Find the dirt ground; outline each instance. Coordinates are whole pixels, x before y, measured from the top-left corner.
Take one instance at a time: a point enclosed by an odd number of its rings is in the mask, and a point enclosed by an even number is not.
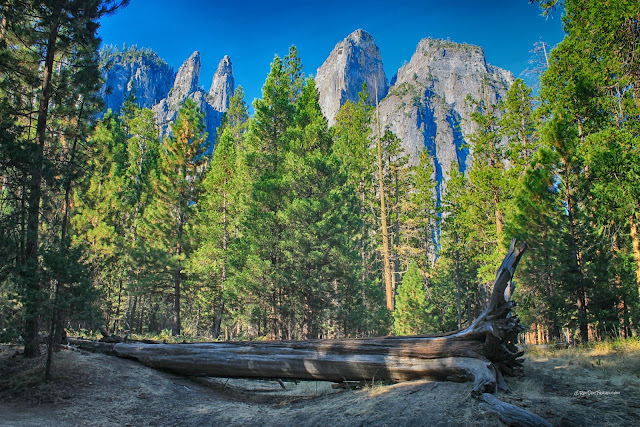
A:
[[[52,381],[43,383],[44,357],[37,360],[26,360],[19,354],[22,349],[16,346],[0,345],[0,426],[202,426],[231,425],[310,426],[345,425],[442,426],[469,425],[486,426],[501,425],[497,417],[482,410],[476,400],[471,397],[471,384],[422,380],[391,385],[370,384],[360,390],[335,390],[326,382],[285,382],[285,390],[275,381],[196,378],[187,378],[151,369],[133,361],[79,351],[64,350],[56,355]],[[582,378],[592,378],[588,384],[580,383],[579,372],[560,368],[552,361],[538,358],[527,362],[527,376],[521,380],[507,379],[513,391],[498,397],[541,415],[555,425],[632,425],[640,419],[640,392],[638,377],[605,379],[602,384],[594,382],[591,372]],[[615,394],[597,394],[597,390],[621,393]],[[578,365],[577,369],[589,369]]]

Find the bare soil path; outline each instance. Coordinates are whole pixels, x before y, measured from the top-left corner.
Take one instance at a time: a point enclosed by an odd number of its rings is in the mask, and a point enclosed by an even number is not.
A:
[[[486,413],[471,396],[472,383],[435,382],[424,380],[388,385],[372,384],[361,390],[349,391],[334,390],[327,382],[285,382],[286,391],[275,381],[187,378],[151,369],[132,361],[99,354],[65,350],[55,355],[53,380],[43,384],[44,357],[38,360],[28,360],[19,355],[21,347],[0,344],[0,426],[262,426],[332,426],[336,425],[449,426],[463,425],[492,426],[502,424],[493,414]],[[537,413],[556,425],[633,425],[639,418],[640,379],[627,376],[600,379],[584,361],[574,366],[561,359],[556,364],[552,359],[539,358],[526,361],[527,376],[521,380],[507,379],[514,392],[498,395],[502,399]],[[620,391],[620,394],[575,396],[576,390]]]

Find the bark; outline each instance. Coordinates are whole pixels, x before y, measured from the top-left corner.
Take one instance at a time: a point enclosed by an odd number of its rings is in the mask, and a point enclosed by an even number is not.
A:
[[[3,11],[3,15],[0,19],[0,47],[4,47],[5,43],[6,26],[7,26],[6,16],[4,14],[4,9]]]
[[[114,317],[113,328],[112,327],[113,332],[117,332],[120,327],[120,315],[122,302],[123,286],[123,281],[121,277],[119,279],[119,286],[117,303],[115,315]]]
[[[459,260],[459,253],[456,249],[455,254],[455,267],[456,289],[457,315],[457,324],[459,329],[461,328],[462,324],[461,301],[460,277]]]
[[[500,202],[498,190],[496,188],[494,195],[495,217],[497,236],[498,241],[500,241],[502,236],[504,225],[504,220],[502,211],[498,207]]]
[[[214,324],[213,333],[213,339],[217,339],[220,334],[220,330],[225,301],[224,298],[224,289],[226,282],[227,259],[228,237],[227,210],[227,190],[226,190],[228,182],[227,178],[225,177],[223,188],[223,247],[222,245],[223,252],[223,256],[221,276],[220,299]]]
[[[386,210],[382,154],[381,137],[380,122],[379,115],[377,87],[376,88],[376,104],[377,126],[377,158],[379,181],[379,185],[381,217],[381,222],[383,246],[384,276],[386,300],[387,309],[393,313],[395,302],[395,290],[393,284],[392,271],[390,259],[390,250]]]
[[[40,354],[38,339],[39,322],[38,315],[38,305],[37,301],[42,290],[37,271],[39,246],[40,210],[45,149],[50,98],[52,94],[52,77],[59,27],[57,19],[54,19],[49,30],[42,80],[42,93],[38,109],[38,116],[35,141],[37,146],[31,169],[31,177],[29,185],[29,197],[27,217],[27,226],[24,268],[30,271],[26,276],[26,285],[29,297],[25,304],[25,345],[24,354],[28,357],[34,357]]]
[[[638,235],[638,231],[637,224],[633,216],[630,221],[630,228],[631,234],[634,259],[636,263],[636,282],[638,290],[640,296],[640,239]]]
[[[172,335],[177,336],[181,334],[181,285],[182,274],[181,272],[182,268],[180,262],[173,274],[174,288],[174,295],[173,316]],[[176,255],[179,257],[182,253],[182,239],[184,228],[184,216],[182,213],[179,220],[177,237],[178,243],[176,247]],[[183,174],[184,177],[187,174]]]
[[[173,322],[172,335],[176,336],[180,335],[181,331],[180,305],[181,301],[181,273],[179,269],[174,272],[174,297],[173,318]]]
[[[421,378],[429,378],[459,381],[474,380],[473,394],[477,395],[507,388],[502,375],[513,375],[521,371],[523,353],[516,348],[517,334],[523,330],[517,318],[510,313],[514,303],[509,300],[515,287],[511,281],[519,260],[526,248],[526,243],[515,249],[515,240],[497,274],[488,308],[467,328],[450,333],[430,336],[388,337],[360,339],[292,341],[269,341],[175,344],[120,343],[112,344],[73,340],[73,343],[86,349],[100,351],[121,357],[135,359],[151,367],[169,370],[184,375],[257,378],[284,378],[325,380],[337,382],[371,380],[403,381]]]
[[[544,427],[551,427],[551,424],[539,416],[533,413],[511,404],[502,401],[490,394],[485,394],[480,395],[479,399],[482,403],[479,405],[484,409],[496,413],[500,419],[508,425],[512,426],[533,427],[543,426]]]
[[[576,284],[576,294],[580,335],[582,344],[589,341],[587,317],[586,296],[580,264],[578,246],[576,236],[573,198],[569,181],[569,173],[568,166],[565,166],[565,202],[566,202],[569,227],[572,262],[573,265],[569,267],[573,271]]]

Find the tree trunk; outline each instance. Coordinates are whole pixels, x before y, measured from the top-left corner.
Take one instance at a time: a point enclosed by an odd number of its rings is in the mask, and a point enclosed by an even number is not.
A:
[[[180,261],[173,275],[174,283],[174,301],[172,317],[172,336],[177,336],[181,334],[181,275],[182,265]],[[182,253],[182,238],[185,224],[184,213],[181,213],[179,218],[177,238],[176,253],[178,258]]]
[[[511,311],[514,303],[509,300],[515,287],[511,280],[519,260],[526,248],[526,243],[516,249],[514,241],[497,274],[488,308],[467,328],[446,334],[408,337],[387,337],[364,339],[293,341],[267,341],[179,344],[159,344],[127,343],[111,344],[77,340],[72,342],[86,349],[105,352],[121,357],[135,359],[151,367],[169,370],[180,374],[228,377],[314,379],[340,382],[345,381],[380,380],[401,381],[427,377],[457,381],[474,380],[473,393],[494,392],[498,388],[507,389],[502,375],[513,375],[521,370],[523,352],[516,348],[517,336],[523,329]]]
[[[123,286],[123,281],[121,277],[119,279],[119,286],[117,304],[116,310],[114,318],[113,327],[112,332],[117,333],[120,327],[120,316],[122,300]]]
[[[636,265],[636,284],[640,296],[640,239],[638,235],[638,231],[637,224],[635,219],[636,218],[632,216],[630,220],[630,224],[632,243],[634,258]]]
[[[217,314],[214,322],[213,335],[213,339],[217,339],[220,334],[220,330],[224,308],[225,301],[224,298],[224,290],[226,282],[228,257],[227,258],[228,240],[227,207],[227,190],[226,190],[228,182],[227,178],[225,177],[223,188],[223,243],[222,247],[223,251],[223,256],[221,276],[220,299],[217,309]]]
[[[5,43],[5,39],[6,29],[7,23],[5,14],[3,12],[2,16],[3,15],[0,19],[0,48],[3,48]]]
[[[459,329],[461,329],[462,324],[461,301],[460,277],[459,260],[459,253],[457,249],[455,252],[455,267],[456,289],[457,315],[457,324]]]
[[[173,319],[172,335],[177,336],[181,334],[181,320],[180,316],[181,292],[181,273],[179,269],[174,272],[174,296]]]
[[[580,263],[578,246],[576,237],[575,226],[574,207],[569,180],[569,173],[568,166],[565,166],[565,200],[567,208],[567,212],[570,238],[570,248],[572,259],[572,264],[570,267],[574,274],[574,279],[576,282],[576,292],[578,315],[578,319],[581,341],[583,344],[589,341],[587,317],[586,296]]]
[[[496,413],[501,420],[506,424],[510,426],[524,426],[528,427],[537,426],[552,427],[551,424],[539,416],[516,406],[502,401],[490,394],[485,393],[480,396],[479,399],[481,401],[480,406],[484,409]]]
[[[54,60],[56,52],[56,43],[59,30],[57,20],[54,18],[49,30],[42,81],[42,93],[39,105],[36,132],[36,139],[37,149],[32,160],[31,175],[29,186],[29,198],[27,218],[27,226],[25,256],[23,269],[26,269],[26,283],[28,299],[25,303],[25,343],[24,354],[28,357],[34,357],[40,355],[38,340],[39,321],[38,317],[38,300],[42,290],[38,270],[38,265],[40,214],[40,207],[42,195],[42,184],[47,125],[50,99],[52,94],[52,80]]]
[[[379,185],[381,217],[381,222],[383,246],[384,276],[386,300],[387,309],[393,313],[395,302],[395,290],[393,284],[392,271],[390,259],[390,249],[385,200],[385,196],[382,153],[380,122],[379,117],[378,100],[377,85],[376,88],[376,105],[377,127],[377,159],[379,179]]]

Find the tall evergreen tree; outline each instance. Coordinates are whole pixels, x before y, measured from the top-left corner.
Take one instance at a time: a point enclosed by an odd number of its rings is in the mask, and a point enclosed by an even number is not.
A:
[[[378,267],[378,245],[375,239],[377,224],[375,214],[377,207],[374,182],[376,165],[373,138],[373,109],[367,104],[368,95],[367,88],[364,84],[357,103],[347,101],[341,108],[336,117],[336,124],[333,129],[335,137],[334,150],[340,162],[342,171],[347,175],[347,186],[353,189],[356,195],[355,203],[350,209],[359,222],[359,228],[353,235],[360,254],[360,262],[358,268],[359,289],[361,289],[362,303],[366,313],[361,323],[364,334],[386,327],[389,312],[381,312],[381,305],[385,298],[381,282],[382,276]]]
[[[131,296],[137,301],[144,288],[145,264],[145,251],[142,244],[140,223],[150,200],[150,178],[156,171],[159,153],[158,130],[151,110],[137,108],[134,95],[130,95],[124,103],[119,116],[109,112],[98,123],[89,141],[90,162],[87,180],[75,194],[77,212],[73,220],[75,244],[84,248],[86,261],[91,267],[94,287],[101,292],[102,308],[106,330],[116,332],[122,328],[133,330],[132,318],[136,314],[132,307],[125,307],[125,297],[128,303]]]
[[[246,160],[245,134],[248,128],[248,115],[242,87],[239,86],[230,100],[229,106],[218,133],[212,159],[203,182],[203,195],[198,204],[195,229],[199,242],[198,248],[192,260],[192,267],[206,282],[213,282],[209,288],[210,296],[205,298],[208,312],[212,313],[213,321],[211,330],[214,338],[219,336],[228,292],[228,280],[232,275],[230,268],[231,247],[240,236],[240,221],[246,206],[246,186],[249,180],[247,173]]]
[[[473,259],[473,252],[468,249],[467,237],[470,233],[469,227],[471,227],[466,214],[466,200],[468,196],[469,188],[468,179],[456,167],[452,167],[446,193],[442,199],[440,231],[441,235],[439,257],[436,264],[436,276],[434,285],[446,291],[446,287],[455,288],[454,298],[439,306],[433,298],[429,298],[429,309],[431,313],[439,311],[443,306],[456,307],[457,327],[461,328],[463,324],[463,313],[466,313],[466,322],[471,322],[474,317],[474,313],[478,311],[477,302],[477,289],[476,284],[477,264]],[[441,310],[437,316],[438,328],[447,329],[448,319]],[[441,295],[447,295],[443,291]]]
[[[32,2],[4,2],[2,13],[2,58],[10,60],[18,54],[24,61],[18,66],[23,72],[21,81],[3,76],[3,84],[12,81],[18,85],[2,85],[6,95],[16,101],[10,115],[19,125],[19,139],[29,152],[22,169],[25,184],[22,193],[25,215],[24,242],[16,263],[17,279],[21,284],[25,321],[25,354],[32,357],[38,354],[37,336],[39,328],[39,309],[45,297],[45,287],[55,282],[47,283],[41,273],[40,254],[49,240],[40,235],[42,222],[47,220],[44,210],[61,219],[56,248],[61,252],[68,234],[69,197],[71,186],[76,174],[70,166],[77,161],[78,141],[86,134],[83,125],[91,115],[92,93],[96,91],[99,80],[97,65],[97,20],[102,16],[113,11],[124,2],[101,1],[43,1]],[[65,178],[56,184],[56,166],[64,171]],[[49,211],[49,201],[61,200],[57,213],[53,207]],[[20,114],[22,107],[36,105],[24,115]],[[56,66],[56,62],[63,58],[65,66]],[[56,137],[60,135],[76,135],[69,139]],[[57,164],[60,158],[65,165]]]
[[[290,148],[290,143],[287,132],[288,127],[293,123],[295,112],[295,105],[291,103],[291,79],[288,70],[277,55],[271,65],[271,69],[263,87],[263,98],[255,101],[255,125],[251,128],[249,162],[254,179],[252,183],[248,208],[244,223],[249,240],[247,250],[246,268],[254,272],[251,282],[262,306],[260,309],[267,320],[269,333],[272,338],[287,336],[286,326],[283,321],[284,314],[289,308],[289,296],[284,291],[285,282],[283,269],[284,255],[282,245],[285,228],[280,214],[286,202],[287,190],[284,180],[286,155]]]
[[[173,314],[172,335],[180,335],[182,331],[181,318],[181,296],[184,279],[185,262],[192,250],[192,235],[193,213],[201,192],[201,180],[207,160],[205,153],[207,149],[207,134],[204,130],[203,116],[193,100],[187,100],[179,110],[177,119],[171,126],[171,136],[165,139],[158,161],[157,175],[152,179],[153,193],[152,203],[145,212],[145,225],[149,232],[146,243],[158,258],[152,262],[158,263],[158,274],[165,277],[164,284],[169,278],[173,289]]]
[[[298,100],[294,127],[291,131],[293,144],[288,156],[285,181],[290,189],[290,195],[282,215],[285,222],[284,247],[288,282],[293,285],[294,303],[298,307],[295,316],[300,318],[302,329],[298,334],[303,338],[315,338],[324,334],[321,325],[327,322],[330,308],[337,293],[353,280],[350,270],[354,254],[342,230],[353,227],[349,211],[339,204],[345,199],[345,176],[339,172],[339,165],[332,149],[332,141],[326,120],[321,113],[319,98],[313,79],[307,79]]]
[[[393,314],[394,320],[394,333],[397,335],[413,335],[424,334],[427,330],[427,293],[424,287],[422,277],[415,261],[411,261],[407,271],[404,275],[401,284],[398,288],[396,307]]]

